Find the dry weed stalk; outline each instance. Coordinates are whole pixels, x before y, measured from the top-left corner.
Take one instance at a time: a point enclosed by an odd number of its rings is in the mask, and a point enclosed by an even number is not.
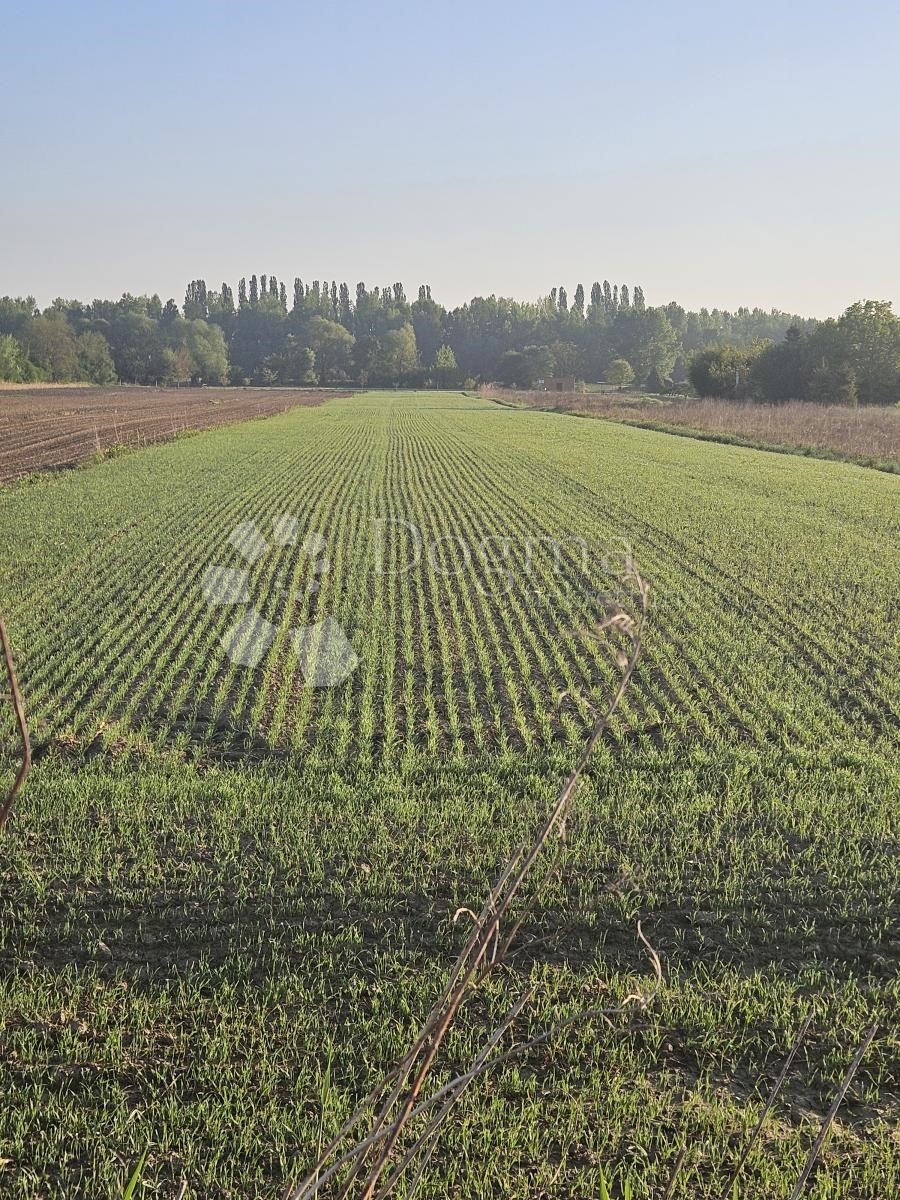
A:
[[[799,1200],[805,1188],[824,1145],[838,1110],[861,1064],[863,1058],[877,1031],[877,1024],[872,1024],[865,1033],[862,1041],[845,1075],[821,1126],[819,1133],[810,1151],[808,1158],[792,1192],[790,1200]]]
[[[809,1012],[792,1045],[766,1101],[757,1123],[722,1194],[722,1200],[731,1200],[741,1171],[763,1128],[765,1122],[785,1081],[789,1069],[809,1029],[812,1019],[812,1012]]]
[[[687,1146],[682,1146],[677,1156],[666,1188],[663,1196],[663,1200],[671,1200],[674,1195],[680,1172],[685,1160],[687,1153]]]
[[[616,655],[622,677],[603,715],[598,715],[575,766],[559,790],[550,811],[531,843],[518,847],[507,862],[479,914],[460,908],[453,919],[465,914],[472,919],[472,929],[441,994],[406,1055],[365,1098],[302,1180],[287,1187],[284,1200],[309,1200],[333,1181],[342,1200],[354,1193],[362,1200],[386,1200],[417,1157],[419,1161],[406,1195],[413,1195],[435,1147],[440,1127],[469,1084],[484,1073],[548,1040],[561,1030],[577,1022],[645,1009],[663,980],[661,962],[638,924],[637,934],[648,951],[656,981],[651,991],[632,993],[617,1007],[584,1011],[560,1021],[535,1036],[502,1052],[494,1053],[503,1036],[533,998],[533,990],[522,992],[467,1070],[422,1100],[423,1087],[454,1019],[467,996],[504,961],[521,926],[538,900],[539,883],[507,932],[503,922],[554,833],[560,842],[543,882],[547,881],[557,869],[565,842],[565,819],[578,785],[629,684],[641,651],[641,638],[648,607],[649,589],[628,554],[622,579],[635,592],[636,614],[615,605],[595,627],[594,634],[617,633],[625,638],[630,650]],[[425,1114],[430,1119],[397,1161],[393,1161],[399,1140],[412,1121]],[[354,1141],[350,1136],[366,1120],[366,1133]]]
[[[0,616],[0,647],[8,678],[10,690],[9,698],[12,703],[21,749],[21,762],[12,787],[0,810],[0,832],[2,832],[14,804],[16,797],[23,785],[31,765],[31,750],[29,734],[23,702],[18,682],[12,650],[4,621]]]

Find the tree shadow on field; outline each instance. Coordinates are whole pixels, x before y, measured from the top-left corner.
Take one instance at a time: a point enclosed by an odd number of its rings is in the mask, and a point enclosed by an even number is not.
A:
[[[220,990],[251,1011],[271,993],[272,981],[298,997],[297,1020],[311,1003],[331,1021],[362,1027],[382,988],[415,1008],[421,1001],[409,979],[443,980],[468,933],[467,921],[452,922],[460,904],[479,910],[492,881],[490,869],[454,871],[439,867],[414,879],[411,865],[331,863],[319,885],[275,865],[265,843],[246,836],[239,862],[224,870],[202,846],[192,862],[159,860],[163,882],[143,888],[116,880],[53,879],[40,903],[8,905],[0,972],[9,979],[32,975],[55,981],[51,993],[70,990],[73,972],[108,989],[128,988],[129,1004],[193,982],[213,1004]],[[786,887],[759,888],[739,904],[707,890],[700,910],[697,895],[685,892],[662,901],[640,896],[627,878],[598,874],[591,880],[564,875],[522,925],[509,964],[517,991],[530,979],[550,979],[580,1005],[586,982],[650,976],[647,954],[636,935],[637,919],[659,955],[676,1004],[665,1022],[654,1012],[620,1030],[647,1071],[679,1071],[686,1081],[698,1081],[717,1071],[721,1084],[742,1104],[755,1087],[760,1066],[770,1057],[773,1031],[738,1005],[737,1028],[727,1030],[730,1056],[741,1044],[739,1067],[728,1069],[685,1014],[716,972],[744,978],[766,971],[791,985],[803,966],[815,966],[823,990],[865,978],[870,991],[890,983],[900,950],[897,937],[863,911],[853,927],[838,922],[837,899],[824,890],[789,904]],[[789,1083],[782,1101],[797,1119],[828,1103],[828,1081],[818,1077]],[[181,1086],[190,1088],[193,1065],[187,1059]]]
[[[307,956],[316,941],[352,936],[355,960],[364,968],[386,950],[402,948],[405,954],[451,960],[465,935],[464,925],[454,926],[451,918],[461,905],[479,909],[492,882],[485,872],[434,873],[422,886],[380,872],[371,888],[369,864],[358,870],[344,862],[326,870],[324,881],[315,885],[266,862],[265,846],[248,837],[241,861],[220,872],[209,849],[198,849],[195,863],[180,862],[164,884],[129,896],[121,880],[86,887],[71,879],[53,881],[44,891],[44,903],[25,912],[11,903],[6,916],[8,965],[20,957],[52,967],[93,963],[100,974],[123,973],[150,981],[189,970],[201,962],[208,968],[224,968],[240,957],[251,976],[265,977],[274,958],[288,963],[295,954]],[[723,888],[657,898],[643,896],[632,880],[580,873],[552,884],[553,901],[535,906],[517,937],[515,963],[525,973],[535,963],[550,963],[576,970],[601,963],[618,972],[645,971],[647,958],[634,933],[638,918],[671,971],[702,963],[721,965],[749,973],[770,968],[790,971],[814,963],[836,976],[891,980],[900,956],[900,936],[877,899],[860,895],[848,911],[847,898],[825,885],[802,898],[790,894],[790,881],[762,880],[739,902],[727,898]]]

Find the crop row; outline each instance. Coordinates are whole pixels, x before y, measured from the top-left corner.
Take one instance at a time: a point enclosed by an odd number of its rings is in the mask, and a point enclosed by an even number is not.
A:
[[[845,616],[848,572],[832,562],[840,541],[800,522],[778,541],[778,513],[740,524],[741,543],[730,537],[729,517],[704,496],[642,487],[635,451],[597,463],[568,435],[557,442],[531,417],[519,417],[511,435],[499,423],[513,420],[486,407],[454,412],[420,398],[348,400],[157,451],[166,488],[140,490],[141,508],[89,554],[39,587],[18,589],[11,606],[31,708],[49,736],[92,737],[111,726],[233,753],[287,751],[391,760],[408,752],[458,753],[574,744],[591,720],[591,704],[615,676],[609,646],[592,638],[626,542],[653,588],[654,606],[644,659],[612,737],[648,748],[699,740],[811,746],[853,734],[869,741],[897,737],[898,684],[884,660],[892,653],[889,574],[878,575],[877,530],[856,525],[858,586],[869,589],[868,620]],[[359,668],[335,687],[309,687],[299,667],[293,633],[331,618],[348,634]],[[223,647],[236,619],[254,609],[275,630],[271,645],[253,668],[231,660]],[[203,590],[204,572],[216,566],[249,572],[247,605],[211,605]],[[103,485],[90,498],[114,509],[120,487],[133,486],[138,457],[104,465]],[[247,563],[228,536],[250,522],[268,542],[267,552]],[[277,546],[272,530],[286,514],[297,521],[294,545]],[[316,555],[300,549],[312,534],[323,540]]]

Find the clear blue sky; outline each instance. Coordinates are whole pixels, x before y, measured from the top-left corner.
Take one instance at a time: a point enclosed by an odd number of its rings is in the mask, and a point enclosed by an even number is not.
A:
[[[900,98],[900,11],[893,3],[602,2],[316,2],[17,2],[3,7],[4,95],[0,139],[0,292],[87,297],[146,291],[182,299],[186,280],[200,275],[212,286],[253,272],[384,284],[401,278],[411,293],[422,280],[448,305],[491,291],[526,298],[596,278],[642,284],[650,304],[677,298],[688,306],[754,304],[825,316],[864,296],[900,300]]]

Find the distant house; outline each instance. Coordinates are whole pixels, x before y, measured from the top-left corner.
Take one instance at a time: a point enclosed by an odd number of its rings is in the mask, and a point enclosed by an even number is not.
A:
[[[574,376],[555,376],[538,381],[537,385],[540,390],[554,392],[574,392],[576,389],[576,381]]]

